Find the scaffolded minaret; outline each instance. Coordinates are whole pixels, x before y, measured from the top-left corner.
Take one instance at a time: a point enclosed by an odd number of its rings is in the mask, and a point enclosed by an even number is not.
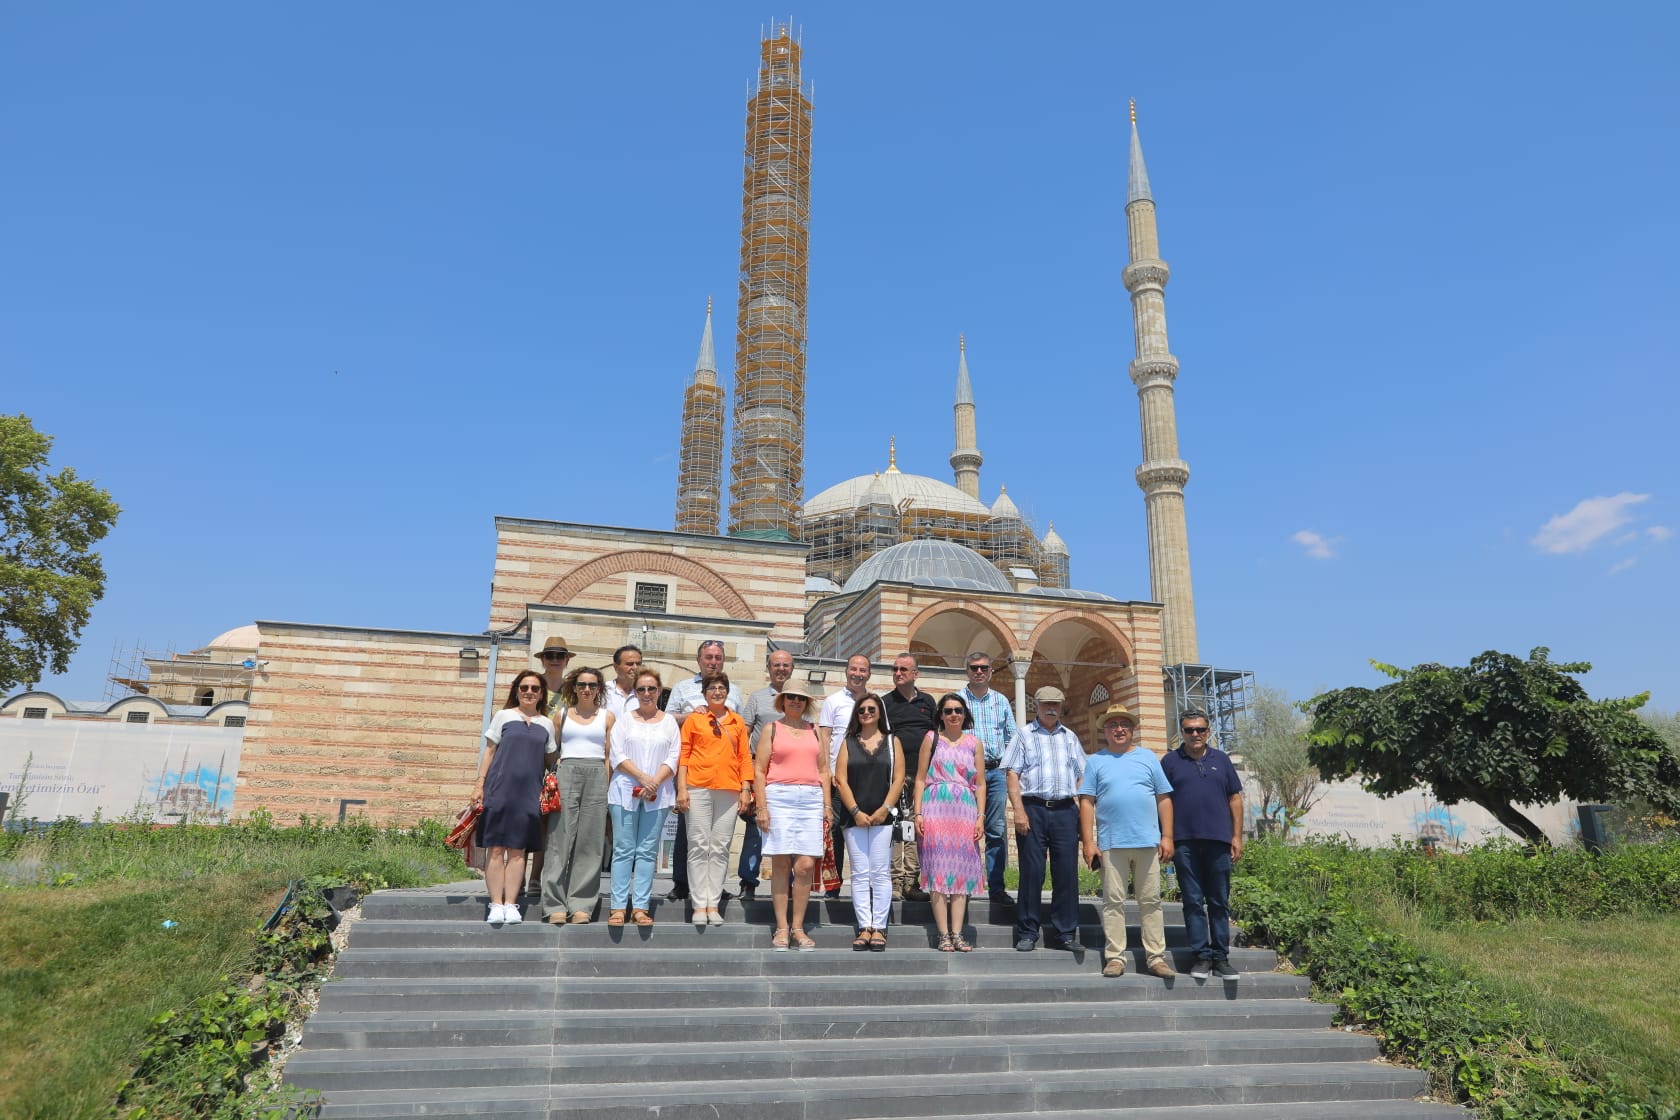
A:
[[[1127,203],[1129,262],[1122,279],[1132,298],[1135,353],[1129,372],[1139,396],[1143,457],[1135,477],[1145,496],[1152,596],[1163,605],[1163,664],[1168,666],[1199,661],[1183,490],[1189,478],[1188,464],[1179,457],[1174,400],[1178,361],[1169,351],[1163,293],[1169,277],[1169,267],[1159,257],[1156,214],[1139,141],[1134,101],[1131,106],[1131,129]]]
[[[954,474],[956,487],[971,498],[979,499],[979,471],[983,458],[977,446],[975,407],[966,359],[966,345],[964,336],[959,335],[959,364],[954,409],[955,439],[956,446],[949,459]]]
[[[712,325],[712,302],[708,296],[706,319],[695,369],[684,394],[683,404],[675,524],[676,531],[712,535],[718,534],[721,500],[724,394],[718,383]]]
[[[762,42],[757,90],[748,102],[746,132],[730,492],[729,535],[784,540],[796,538],[802,497],[812,100],[801,81],[801,47],[783,24]]]

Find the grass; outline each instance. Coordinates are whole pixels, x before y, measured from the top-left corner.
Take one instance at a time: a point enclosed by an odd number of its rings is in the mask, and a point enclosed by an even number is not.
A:
[[[1680,961],[1680,916],[1607,918],[1599,920],[1533,919],[1432,929],[1416,924],[1405,932],[1419,944],[1473,972],[1489,991],[1528,1010],[1545,1035],[1579,1051],[1581,1062],[1599,1076],[1612,1075],[1639,1089],[1680,1090],[1680,1006],[1672,998],[1674,962]]]
[[[34,835],[0,834],[0,1039],[0,1116],[22,1120],[75,1120],[111,1116],[113,1095],[135,1066],[138,1049],[152,1019],[170,1009],[187,1007],[242,972],[252,952],[256,933],[294,879],[311,877],[378,887],[419,885],[467,877],[458,854],[441,845],[442,827],[427,824],[409,834],[356,822],[333,828],[313,824],[281,829],[260,817],[247,825],[154,828],[133,822],[86,827],[64,821]]]

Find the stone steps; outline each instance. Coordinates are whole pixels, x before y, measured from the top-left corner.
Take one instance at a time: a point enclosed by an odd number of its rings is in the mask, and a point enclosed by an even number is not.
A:
[[[1245,1120],[1358,1116],[1363,1120],[1463,1116],[1462,1111],[1411,1100],[1425,1089],[1423,1074],[1381,1062],[1371,1038],[1330,1028],[1331,1008],[1308,1002],[1305,979],[1275,971],[1276,957],[1265,949],[1235,949],[1239,983],[1139,975],[1140,951],[1128,976],[1105,980],[1095,949],[1014,951],[1008,910],[977,903],[972,912],[974,954],[937,953],[913,903],[896,905],[888,953],[853,953],[850,905],[844,900],[813,903],[809,930],[822,948],[813,953],[770,952],[768,903],[726,903],[727,925],[707,928],[671,919],[685,910],[662,903],[652,928],[548,925],[488,926],[476,884],[381,893],[370,896],[285,1072],[288,1083],[324,1092],[323,1117],[481,1117],[868,1120],[915,1116],[1092,1118],[1200,1115]],[[1085,945],[1102,944],[1094,902],[1081,905]],[[1176,966],[1189,967],[1175,907],[1167,920]]]

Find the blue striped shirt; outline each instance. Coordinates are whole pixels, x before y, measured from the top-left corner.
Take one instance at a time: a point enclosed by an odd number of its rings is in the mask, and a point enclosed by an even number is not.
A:
[[[962,695],[974,720],[973,732],[983,745],[985,758],[988,764],[1000,763],[1007,746],[1016,735],[1017,729],[1012,707],[1002,693],[996,689],[988,689],[984,696],[977,696],[965,686]]]

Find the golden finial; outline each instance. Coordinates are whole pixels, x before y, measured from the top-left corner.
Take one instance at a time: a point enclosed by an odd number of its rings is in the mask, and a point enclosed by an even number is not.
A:
[[[887,469],[887,473],[899,473],[896,464],[896,437],[889,437],[889,465]]]
[[[1004,485],[1000,485],[1000,494],[1007,494],[1007,487],[1005,483]]]
[[[1130,122],[1134,127],[1137,122],[1135,98],[1129,100]]]

